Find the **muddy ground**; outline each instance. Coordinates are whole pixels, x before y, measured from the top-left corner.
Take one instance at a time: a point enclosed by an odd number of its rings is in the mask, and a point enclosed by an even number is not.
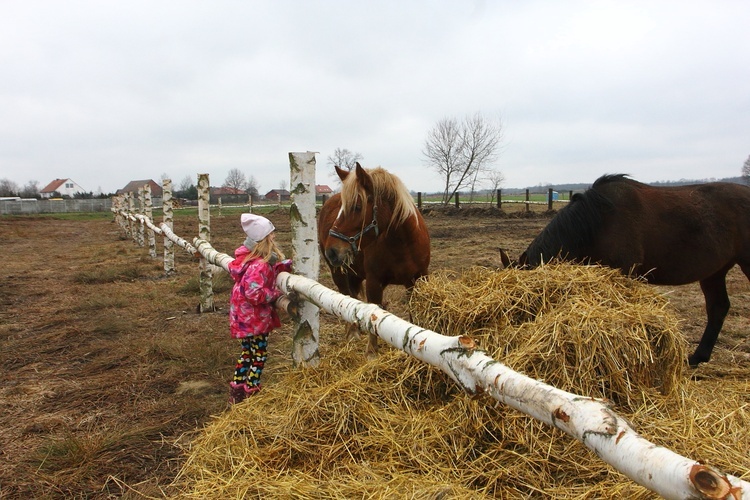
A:
[[[236,342],[229,338],[226,311],[230,284],[225,276],[216,276],[216,313],[197,314],[198,295],[197,264],[181,249],[177,255],[177,275],[164,277],[160,243],[156,260],[124,235],[111,218],[71,220],[53,217],[0,217],[0,456],[0,498],[163,498],[175,493],[170,485],[180,467],[184,447],[207,421],[227,408],[227,384],[238,352]],[[425,216],[432,238],[432,268],[457,270],[474,265],[500,267],[499,247],[516,258],[550,219],[551,213],[521,213],[466,209],[428,212]],[[729,292],[733,305],[716,348],[712,364],[750,365],[749,311],[750,285],[737,268],[729,276]],[[680,287],[663,287],[682,322],[683,333],[695,346],[704,326],[703,299],[697,284]],[[243,240],[238,211],[212,214],[212,241],[216,249],[230,254]],[[273,384],[275,374],[291,366],[289,322],[272,336],[263,384]],[[343,327],[334,317],[321,317],[321,352],[325,356],[326,342],[338,342]],[[276,225],[281,244],[289,250],[289,214],[279,209],[268,216]],[[189,240],[198,233],[195,216],[176,216],[175,232]],[[394,312],[404,308],[403,291],[392,288],[385,297]],[[321,282],[331,284],[326,268],[321,267]]]

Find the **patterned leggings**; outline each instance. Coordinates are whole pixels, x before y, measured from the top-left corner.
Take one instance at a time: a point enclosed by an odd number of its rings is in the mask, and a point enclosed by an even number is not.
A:
[[[268,334],[260,334],[241,339],[242,353],[236,364],[233,380],[234,384],[247,384],[248,389],[260,390],[260,378],[267,356],[267,344]]]

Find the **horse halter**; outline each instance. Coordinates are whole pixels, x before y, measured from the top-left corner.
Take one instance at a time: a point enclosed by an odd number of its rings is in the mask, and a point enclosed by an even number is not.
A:
[[[377,222],[377,205],[373,205],[373,218],[369,225],[368,225],[356,234],[350,237],[331,228],[329,231],[329,235],[347,242],[351,245],[354,255],[356,255],[359,251],[357,244],[367,232],[373,229],[376,237],[379,236],[379,228]]]

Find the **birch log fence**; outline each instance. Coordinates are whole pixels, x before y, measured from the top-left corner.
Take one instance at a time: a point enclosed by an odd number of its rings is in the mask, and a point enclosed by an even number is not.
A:
[[[650,442],[638,434],[629,423],[602,401],[566,392],[516,372],[490,357],[467,336],[450,337],[409,323],[373,304],[364,303],[329,289],[317,282],[318,255],[317,249],[314,178],[315,153],[289,153],[291,168],[293,239],[305,240],[293,244],[294,273],[281,273],[277,280],[277,287],[287,295],[294,294],[306,310],[300,314],[294,340],[293,358],[297,366],[316,366],[318,356],[318,313],[319,309],[376,334],[384,341],[414,357],[443,371],[470,395],[484,394],[562,431],[581,442],[603,460],[637,483],[668,499],[750,499],[750,483]],[[217,269],[226,269],[232,257],[213,248],[207,238],[194,237],[192,244],[174,234],[171,225],[171,207],[165,206],[164,220],[158,228],[146,213],[134,212],[133,199],[126,196],[113,200],[113,212],[123,230],[142,246],[148,240],[150,254],[154,255],[151,237],[144,238],[144,231],[162,235],[165,242],[165,272],[169,273],[167,241],[174,243]],[[316,269],[306,276],[298,271],[305,266]],[[144,192],[141,206],[147,211]]]

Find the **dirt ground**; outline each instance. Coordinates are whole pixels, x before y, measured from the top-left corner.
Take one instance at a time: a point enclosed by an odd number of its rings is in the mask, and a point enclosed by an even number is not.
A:
[[[127,239],[111,218],[73,220],[51,217],[0,217],[0,283],[0,498],[164,498],[175,494],[170,485],[181,465],[183,447],[214,416],[227,409],[227,386],[238,351],[236,341],[229,338],[226,313],[230,283],[225,276],[215,276],[217,313],[197,314],[198,295],[197,264],[182,249],[177,252],[177,275],[164,277],[160,242],[156,259],[149,257],[148,250]],[[465,209],[427,212],[425,216],[432,238],[432,269],[458,270],[475,265],[500,267],[499,247],[516,258],[547,223],[551,215]],[[730,273],[729,290],[732,306],[710,364],[750,366],[750,340],[746,335],[750,318],[750,285],[737,268]],[[662,289],[675,308],[685,334],[694,347],[704,327],[704,305],[698,284]],[[271,337],[264,384],[273,384],[275,374],[291,368],[291,326],[288,322]],[[213,246],[230,255],[243,239],[238,212],[211,215]],[[289,250],[289,212],[278,210],[268,215],[278,229],[279,241]],[[344,329],[334,317],[321,316],[321,352],[325,357],[325,343]],[[174,231],[189,240],[198,233],[195,217],[177,216]],[[394,313],[404,308],[403,290],[391,288],[385,297]],[[330,285],[328,271],[322,266],[320,281]]]

